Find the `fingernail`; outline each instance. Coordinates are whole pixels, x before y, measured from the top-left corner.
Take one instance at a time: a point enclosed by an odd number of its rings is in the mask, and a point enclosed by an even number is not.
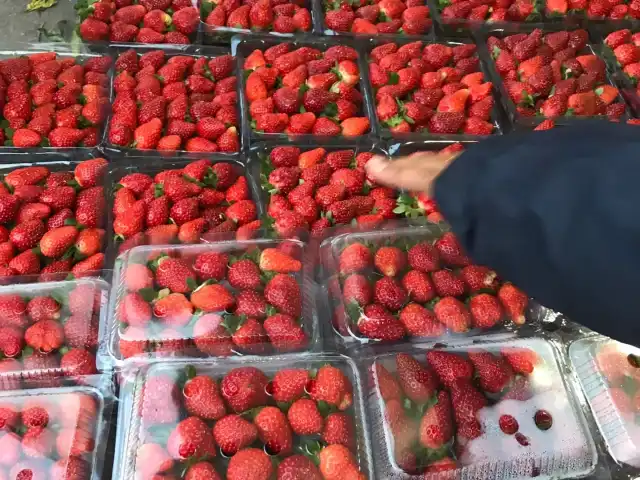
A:
[[[381,156],[374,156],[367,162],[365,166],[368,173],[373,174],[377,174],[383,171],[387,166],[389,161],[385,157]]]

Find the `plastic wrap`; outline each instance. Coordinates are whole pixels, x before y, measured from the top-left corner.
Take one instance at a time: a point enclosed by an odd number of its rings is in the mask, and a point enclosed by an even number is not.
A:
[[[443,347],[419,346],[377,356],[368,364],[371,380],[368,401],[368,417],[371,422],[372,443],[378,478],[393,479],[423,478],[431,480],[457,478],[472,479],[501,478],[577,478],[592,473],[598,461],[596,449],[578,400],[563,373],[564,359],[554,342],[539,338],[496,340],[485,337],[471,344]]]
[[[135,373],[122,387],[123,394],[119,414],[119,424],[127,426],[119,431],[114,475],[124,480],[139,478],[142,472],[149,473],[205,469],[202,465],[194,468],[194,463],[205,463],[214,468],[222,478],[238,478],[243,459],[251,459],[247,466],[253,469],[254,478],[268,478],[285,469],[286,464],[307,456],[308,475],[317,472],[318,478],[345,478],[337,476],[321,477],[319,471],[329,465],[330,451],[339,452],[344,461],[337,475],[346,474],[348,469],[362,472],[366,478],[374,478],[364,406],[362,381],[352,360],[344,357],[323,355],[292,360],[273,359],[269,361],[218,362],[206,361],[156,363]],[[195,428],[213,424],[213,431],[209,426],[194,456],[177,449],[180,442],[180,432],[188,423]],[[232,386],[251,382],[251,396],[238,395]],[[172,459],[165,465],[157,462],[157,457],[147,457],[147,451],[162,452],[162,458]],[[267,422],[277,425],[280,436],[268,427]],[[330,391],[324,388],[329,377],[331,381]],[[166,394],[159,397],[158,388]],[[299,414],[305,409],[307,413],[304,417]],[[241,431],[243,436],[242,441],[237,436]],[[200,453],[208,449],[206,457]],[[320,462],[310,464],[309,459]]]
[[[320,341],[315,301],[316,288],[309,271],[311,267],[306,260],[303,243],[296,241],[251,240],[247,241],[225,241],[207,244],[178,246],[145,246],[133,248],[117,260],[109,311],[108,338],[100,352],[101,362],[123,365],[125,361],[142,363],[152,358],[173,356],[182,357],[205,357],[245,355],[272,355],[318,350]]]

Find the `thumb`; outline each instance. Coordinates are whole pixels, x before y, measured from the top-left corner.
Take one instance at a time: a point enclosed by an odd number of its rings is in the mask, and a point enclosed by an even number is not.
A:
[[[429,188],[431,179],[429,175],[425,175],[421,163],[415,161],[415,158],[402,158],[397,160],[393,160],[380,156],[375,156],[367,162],[365,166],[368,177],[378,183],[386,186],[414,191],[423,191]]]

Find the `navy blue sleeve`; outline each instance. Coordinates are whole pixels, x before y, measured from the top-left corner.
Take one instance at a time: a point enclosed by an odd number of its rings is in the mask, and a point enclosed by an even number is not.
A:
[[[435,196],[440,208],[474,261],[491,266],[503,277],[512,281],[541,303],[596,331],[627,343],[640,345],[640,224],[640,127],[609,123],[604,121],[585,121],[582,125],[538,132],[518,133],[489,139],[469,147],[438,179],[435,186]]]

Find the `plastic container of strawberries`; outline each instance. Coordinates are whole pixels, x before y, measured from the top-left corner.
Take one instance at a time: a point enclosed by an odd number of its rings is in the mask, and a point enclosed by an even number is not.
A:
[[[104,117],[100,125],[97,125],[98,131],[95,145],[68,147],[51,147],[47,139],[44,139],[40,146],[32,148],[20,148],[3,144],[0,148],[1,152],[15,151],[28,153],[51,152],[88,152],[104,144],[106,137],[106,128],[110,112],[110,105],[113,100],[112,92],[113,68],[113,52],[105,46],[91,46],[79,45],[71,49],[69,44],[57,43],[44,43],[30,44],[15,42],[4,42],[0,51],[0,61],[42,53],[55,53],[58,59],[73,59],[76,63],[81,65],[90,60],[105,56],[112,58],[112,65],[106,73],[106,84],[103,88],[108,89],[106,96],[109,101],[109,106],[105,108]],[[9,122],[1,115],[2,121],[0,125],[0,129],[4,130],[4,136],[6,140],[11,140],[13,133],[9,127]]]
[[[602,57],[606,62],[612,79],[614,83],[619,89],[623,97],[636,117],[640,116],[640,96],[637,91],[637,87],[629,76],[624,72],[613,51],[605,42],[608,35],[619,30],[628,29],[634,34],[640,31],[640,24],[637,22],[627,21],[625,22],[595,24],[590,29],[590,33],[593,39],[597,42],[597,46]]]
[[[365,400],[363,394],[363,380],[354,361],[346,357],[331,355],[319,355],[292,359],[272,358],[268,360],[249,360],[233,359],[222,361],[211,360],[175,361],[150,364],[138,370],[121,385],[120,407],[118,413],[118,424],[124,427],[118,432],[113,477],[128,480],[139,478],[142,470],[158,473],[158,462],[148,457],[149,462],[142,461],[150,443],[156,443],[152,449],[170,457],[173,447],[167,445],[167,434],[173,440],[172,432],[178,423],[189,417],[194,424],[198,412],[188,410],[182,391],[195,381],[202,383],[204,377],[208,377],[217,382],[228,374],[240,368],[245,371],[250,369],[259,376],[254,383],[258,389],[251,405],[257,407],[239,416],[250,422],[262,406],[287,410],[289,403],[276,403],[273,394],[271,379],[281,371],[293,369],[309,371],[313,377],[322,367],[338,375],[352,385],[352,401],[341,404],[340,409],[331,402],[322,402],[321,412],[335,416],[348,417],[353,425],[352,433],[346,438],[350,445],[350,456],[353,463],[367,479],[377,478],[373,472],[368,426],[365,416]],[[294,433],[291,452],[276,454],[259,440],[240,445],[242,452],[248,448],[270,466],[275,479],[276,465],[285,462],[291,455],[312,457],[327,446],[326,436],[315,434],[302,437]],[[231,478],[227,472],[228,467],[234,469],[234,454],[223,453],[218,445],[213,455],[205,460],[217,471],[221,478]],[[198,460],[182,460],[174,454],[173,466],[166,471],[186,470]],[[234,412],[239,413],[228,403],[224,403],[224,410],[216,412],[215,417],[232,417]],[[150,381],[168,395],[162,397],[145,389]],[[221,403],[235,394],[223,386],[219,388]],[[302,395],[304,399],[312,398],[312,387],[310,382]],[[219,419],[214,423],[214,435],[224,435],[215,428],[223,420]],[[251,461],[248,466],[258,469],[261,461]],[[272,478],[267,472],[259,471],[260,478]],[[299,398],[297,393],[290,397],[292,401]],[[277,460],[273,465],[267,460]],[[211,424],[211,420],[205,418],[206,423]],[[215,398],[210,394],[207,399]]]
[[[368,81],[366,87],[369,91],[368,95],[372,100],[374,107],[374,112],[373,121],[376,126],[376,131],[380,134],[382,138],[392,138],[399,141],[417,141],[425,139],[434,140],[464,141],[481,139],[487,137],[464,134],[440,134],[412,132],[410,133],[398,133],[392,132],[385,126],[381,124],[376,111],[376,94],[370,81]],[[491,135],[499,135],[508,132],[510,128],[510,123],[499,105],[499,96],[494,83],[492,91],[492,95],[495,101],[492,109],[491,122],[494,126],[494,131]],[[395,43],[400,46],[408,44],[416,41],[416,39],[403,38],[387,41],[376,38],[373,38],[366,41],[363,47],[365,50],[365,60],[367,67],[367,73],[370,60],[370,53],[373,48],[388,43]],[[471,39],[453,38],[449,38],[444,40],[432,39],[434,40],[423,41],[423,47],[429,44],[440,44],[452,47],[465,44],[469,44],[476,43]],[[476,50],[476,54],[480,59],[480,70],[484,76],[485,82],[493,81],[487,67]]]
[[[161,44],[157,45],[129,44],[118,43],[111,46],[116,58],[125,52],[132,49],[136,51],[139,56],[152,51],[159,50],[163,51],[167,59],[176,56],[204,57],[212,58],[231,54],[229,48],[218,46],[186,45],[167,45]],[[238,136],[240,143],[240,150],[237,152],[188,152],[184,150],[170,151],[168,152],[156,150],[145,150],[137,149],[129,146],[125,147],[109,142],[108,132],[109,128],[108,124],[104,147],[106,151],[123,155],[140,156],[171,156],[192,154],[196,154],[200,153],[209,155],[213,153],[231,158],[238,157],[243,148],[242,140],[243,136],[241,130],[241,119],[238,100],[236,102],[236,108]],[[115,80],[118,74],[114,67],[113,79]],[[112,98],[115,99],[115,92],[112,92]]]
[[[79,30],[81,24],[84,19],[81,15],[82,14],[82,10],[88,8],[93,3],[92,0],[71,0],[72,3],[76,12],[76,19],[77,34],[81,41],[92,46],[97,45],[107,45],[116,43],[121,44],[134,46],[137,45],[144,45],[143,43],[133,42],[116,42],[109,40],[100,41],[86,40],[81,37]],[[202,27],[199,25],[196,31],[191,34],[187,35],[192,45],[202,44]],[[179,44],[161,43],[155,45],[181,45]],[[193,5],[196,6],[194,0],[191,0]]]
[[[106,264],[110,269],[119,254],[123,253],[122,246],[122,239],[117,239],[114,234],[113,225],[115,219],[113,209],[116,188],[122,178],[133,173],[141,173],[153,177],[162,172],[169,170],[180,170],[190,163],[202,159],[210,160],[213,164],[222,163],[232,164],[234,170],[238,175],[246,177],[252,200],[256,206],[258,219],[264,215],[265,208],[260,187],[252,172],[243,165],[238,158],[231,158],[227,156],[215,154],[192,154],[179,157],[171,157],[167,156],[155,157],[150,155],[142,157],[128,157],[116,156],[107,173],[107,183],[111,189],[106,192],[107,198],[107,214],[108,220]],[[145,245],[148,240],[143,239],[141,245]],[[207,242],[207,238],[203,236],[202,241]]]
[[[284,3],[292,3],[305,8],[309,11],[312,21],[312,25],[311,30],[304,32],[298,31],[292,34],[273,31],[273,25],[266,30],[256,30],[226,27],[219,27],[210,25],[206,23],[207,8],[203,5],[207,0],[197,0],[200,6],[202,38],[203,43],[209,45],[228,45],[233,36],[238,35],[246,35],[250,36],[254,34],[272,36],[277,39],[282,39],[301,38],[312,35],[316,33],[321,34],[317,27],[316,16],[317,14],[312,5],[312,0],[305,0],[289,1]]]
[[[442,8],[439,0],[427,0],[435,26],[438,32],[449,36],[460,37],[468,37],[471,32],[476,32],[488,28],[495,28],[500,29],[505,28],[509,29],[531,24],[536,24],[540,25],[548,20],[544,16],[544,9],[541,0],[532,0],[534,7],[534,11],[527,22],[505,21],[479,21],[462,18],[456,19],[444,19],[442,16]],[[456,2],[447,2],[451,4]]]
[[[26,161],[26,155],[17,151],[9,152],[0,151],[0,174],[3,178],[15,170],[30,167],[46,167],[50,173],[59,173],[68,172],[73,176],[75,168],[84,161],[96,158],[104,158],[100,150],[74,149],[64,152],[44,151],[40,150],[28,155],[31,161]],[[99,276],[103,278],[108,278],[108,272],[103,261],[103,267],[98,270],[84,270],[82,276]],[[70,272],[66,271],[39,277],[41,281],[47,279],[64,280]],[[6,276],[5,279],[17,279],[21,276],[28,276],[32,278],[37,272],[19,272],[14,276]],[[53,260],[40,255],[36,252],[40,259],[39,269],[42,269],[46,262]],[[106,216],[97,221],[97,228],[106,228]],[[105,174],[97,186],[106,189]],[[81,257],[72,257],[72,262],[74,266],[83,260]],[[105,252],[107,242],[103,241],[101,252]],[[106,190],[103,197],[106,204]],[[10,226],[15,227],[15,225],[5,224],[5,227]],[[53,215],[53,210],[51,214],[45,221]],[[60,260],[60,256],[54,260]],[[36,198],[33,202],[38,203]],[[73,212],[75,217],[75,206]]]
[[[197,245],[138,246],[129,250],[118,258],[115,265],[110,302],[108,326],[106,330],[108,339],[101,347],[98,357],[99,365],[114,364],[119,367],[129,364],[145,363],[150,360],[172,356],[186,358],[279,355],[294,355],[298,352],[318,351],[321,347],[315,297],[317,288],[311,276],[311,268],[302,242],[295,240],[275,240],[259,239],[242,241],[229,240]],[[206,273],[207,262],[195,263],[198,256],[212,253],[225,253],[227,263],[245,260],[254,264],[253,269],[263,274],[258,286],[255,281],[243,285],[235,278],[231,283],[222,276],[218,286],[224,287],[228,293],[223,308],[216,304],[202,303],[202,299],[221,298],[222,291],[208,292],[195,298],[194,288],[201,290],[212,283],[213,277]],[[156,280],[154,259],[160,256],[176,257],[191,273],[187,288],[180,287],[184,294],[162,286]],[[257,266],[265,250],[283,252],[295,262],[296,271],[277,274],[281,277],[271,287],[271,293],[260,293],[275,275],[274,270],[258,269]],[[143,289],[134,289],[124,274],[140,268],[152,276]],[[288,307],[277,303],[275,294],[282,291],[299,296],[300,305]],[[293,324],[300,325],[295,338],[285,337],[280,344],[279,328],[284,320],[291,321],[291,327],[281,332],[294,332]],[[171,308],[176,304],[184,308],[170,318],[171,310],[165,313],[164,306],[157,304],[170,293],[174,296],[163,303]],[[269,328],[262,328],[257,319],[273,317]],[[245,289],[241,313],[236,308],[238,295]],[[138,311],[149,313],[149,317],[137,323]],[[123,339],[132,353],[123,353],[121,346]],[[151,273],[139,266],[129,267],[135,264],[141,264],[151,269]],[[235,338],[231,338],[241,327],[245,328]],[[137,308],[143,300],[149,307]],[[205,304],[205,311],[197,308]],[[276,266],[277,271],[286,271]],[[187,319],[186,310],[191,311]],[[234,298],[229,301],[228,294]]]
[[[110,425],[110,416],[113,408],[114,396],[112,381],[104,376],[93,376],[85,385],[48,388],[37,388],[0,392],[0,407],[9,425],[1,440],[3,460],[0,471],[7,478],[84,478],[88,480],[99,480],[110,472],[110,467],[105,457]]]
[[[410,34],[398,33],[394,34],[378,33],[374,35],[339,31],[333,30],[328,27],[325,20],[326,10],[325,0],[314,0],[313,3],[314,10],[315,32],[320,35],[352,38],[361,39],[371,38],[384,39],[391,41],[396,41],[402,39],[422,40],[435,38],[435,21],[433,18],[431,7],[426,0],[424,5],[429,7],[429,12],[433,22],[430,28],[422,34]],[[351,8],[357,8],[360,4],[356,4]]]
[[[94,278],[82,278],[77,280],[13,284],[0,287],[0,303],[3,313],[2,343],[0,347],[3,357],[0,363],[0,390],[54,386],[64,383],[83,384],[86,377],[97,374],[95,356],[107,316],[107,297],[110,285],[103,280]]]
[[[637,362],[640,349],[599,335],[593,335],[573,341],[568,349],[570,361],[585,396],[610,453],[617,462],[636,467],[640,467],[640,431],[635,421],[635,406],[640,378],[640,370]]]
[[[266,36],[246,36],[238,35],[233,38],[231,48],[238,66],[236,71],[239,75],[238,93],[241,112],[242,131],[244,146],[258,142],[278,142],[287,141],[334,144],[347,143],[369,143],[378,137],[371,119],[375,117],[375,109],[366,86],[368,82],[368,70],[364,61],[364,56],[358,42],[346,39],[333,39],[325,37],[313,37],[293,38],[285,42],[278,38]],[[331,137],[308,134],[294,135],[290,136],[284,133],[259,133],[253,130],[249,111],[249,105],[245,95],[245,88],[246,80],[243,66],[248,55],[256,49],[264,51],[269,48],[282,43],[289,43],[295,48],[307,46],[323,51],[333,46],[344,45],[356,49],[360,55],[357,62],[360,72],[360,81],[357,87],[363,97],[363,101],[359,114],[370,119],[370,128],[369,132],[358,137],[345,137],[341,136]]]
[[[524,25],[516,29],[486,29],[476,35],[479,53],[481,60],[485,65],[493,82],[499,93],[498,97],[507,116],[515,128],[523,127],[532,128],[538,125],[546,117],[539,115],[528,117],[519,114],[514,103],[507,92],[503,81],[495,66],[493,59],[488,49],[486,41],[488,37],[493,36],[500,38],[520,33],[531,33],[535,28],[540,28],[545,34],[555,32],[577,30],[577,26],[570,26],[560,23],[550,23],[543,26],[529,25]],[[553,119],[558,126],[575,124],[586,119],[607,119],[606,115],[590,116],[572,116],[565,115]],[[593,54],[602,57],[599,47],[592,43],[588,43],[582,54]],[[618,101],[625,105],[625,112],[620,120],[626,120],[629,115],[627,104],[619,90],[618,95]],[[613,80],[609,71],[606,71],[606,83],[613,86],[617,86]],[[590,33],[589,42],[593,40]]]
[[[416,244],[434,244],[445,235],[451,235],[445,222],[406,226],[400,222],[395,228],[364,232],[344,233],[325,240],[320,247],[323,311],[327,323],[332,322],[336,343],[341,350],[384,352],[393,344],[436,341],[462,341],[466,338],[482,335],[534,332],[559,320],[559,315],[525,297],[517,318],[512,318],[499,293],[506,284],[489,269],[483,271],[480,282],[471,279],[477,277],[471,273],[460,274],[464,265],[474,265],[468,258],[457,256],[446,259],[437,253],[438,265],[417,267],[430,270],[428,274],[413,274],[411,279],[404,281],[404,275],[413,269],[408,267],[406,252]],[[483,299],[494,303],[490,322],[471,314],[470,298],[482,295],[493,299]],[[442,318],[438,320],[437,306],[445,297],[450,304],[455,303],[466,319],[453,321],[449,314],[453,309],[442,307]],[[357,264],[341,258],[344,250],[356,244],[363,245],[370,253],[366,256],[348,252],[348,258],[361,258]],[[393,252],[387,251],[380,255],[379,266],[376,254],[381,248],[398,247]],[[349,300],[344,295],[345,281],[353,275],[353,279],[349,284]],[[399,261],[387,262],[384,258],[396,258],[400,256]],[[428,285],[424,289],[431,294],[421,294],[425,281]],[[458,285],[452,290],[450,281]],[[410,304],[411,310],[405,312],[405,307]],[[426,280],[414,278],[429,276]],[[486,311],[477,306],[477,312]],[[427,311],[434,307],[433,315]],[[440,277],[435,281],[434,272]],[[352,252],[360,247],[352,247]]]
[[[598,454],[580,405],[581,397],[564,375],[566,360],[559,343],[553,338],[490,339],[486,337],[473,343],[450,345],[418,345],[381,354],[366,361],[371,380],[368,392],[367,417],[370,423],[376,471],[379,478],[418,479],[469,478],[581,478],[593,472],[598,462]],[[429,425],[441,425],[434,415],[439,409],[453,428],[439,438],[437,432],[447,432],[447,428],[431,430]],[[418,373],[426,373],[422,382],[414,382],[409,369],[415,366]],[[504,423],[498,420],[505,416],[512,416],[516,423]],[[388,422],[389,417],[397,420],[395,425]],[[474,354],[473,365],[470,360],[469,351]],[[502,355],[506,351],[511,358]]]

